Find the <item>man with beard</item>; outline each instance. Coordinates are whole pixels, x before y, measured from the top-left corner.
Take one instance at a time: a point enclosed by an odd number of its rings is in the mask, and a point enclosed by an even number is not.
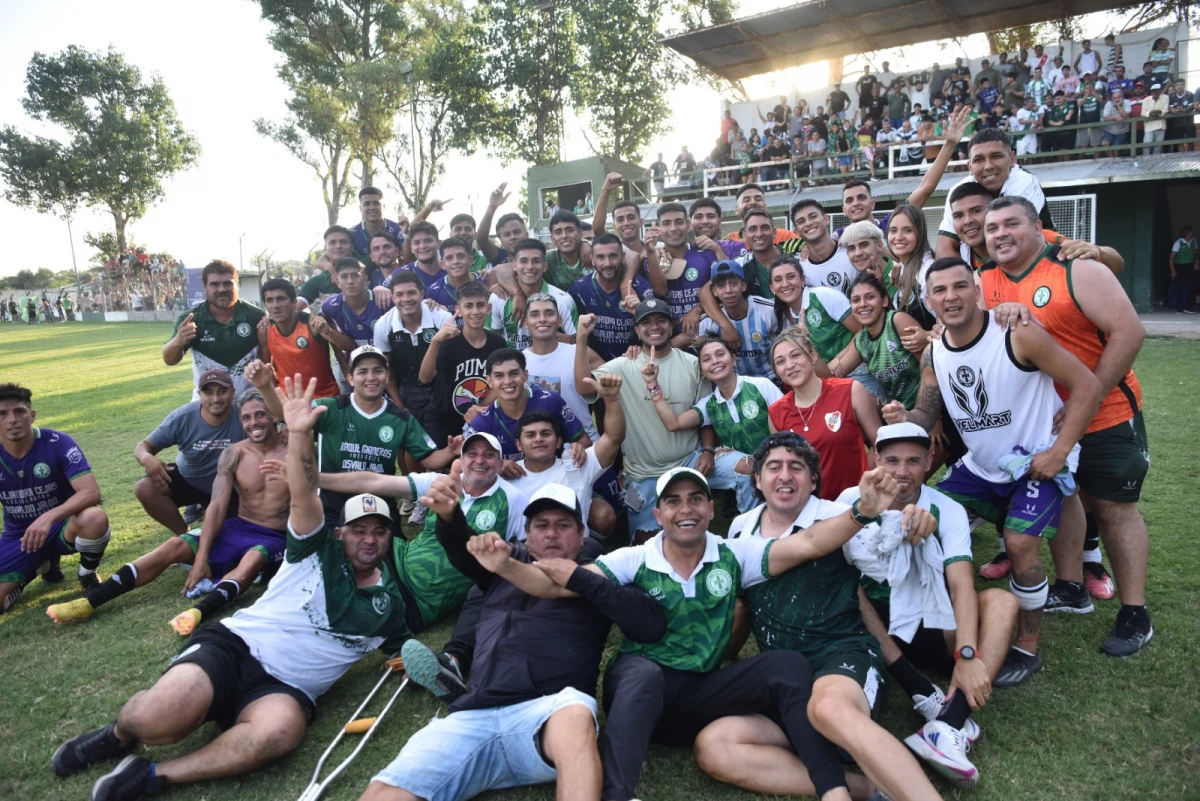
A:
[[[795,202],[790,211],[795,228],[805,240],[805,253],[801,263],[807,287],[824,286],[847,294],[851,282],[858,273],[844,249],[839,248],[837,242],[829,232],[828,218],[821,204],[812,199],[803,199]]]
[[[605,362],[624,354],[632,342],[633,319],[627,299],[621,295],[621,285],[624,274],[623,251],[620,239],[615,234],[605,233],[596,237],[592,244],[594,271],[580,278],[570,287],[570,294],[579,313],[593,315],[598,319],[587,341],[579,341],[576,345],[590,347]],[[631,286],[632,294],[639,301],[654,297],[654,292],[647,278],[636,273]]]
[[[376,288],[384,288],[384,282],[399,265],[401,254],[401,246],[398,239],[385,230],[372,236],[370,242],[370,256],[369,261],[373,266],[369,279],[372,290]]]
[[[371,241],[376,234],[385,233],[391,236],[398,246],[405,238],[398,223],[384,218],[383,201],[383,192],[374,186],[365,186],[358,193],[359,205],[362,221],[349,229],[354,254],[358,259],[374,261],[371,251]],[[383,270],[386,266],[377,262],[375,266]],[[380,285],[372,282],[372,287]]]
[[[147,473],[134,484],[134,494],[149,516],[177,536],[185,532],[190,521],[180,515],[179,508],[195,506],[201,509],[208,507],[222,452],[246,436],[238,418],[230,412],[234,396],[233,381],[225,370],[214,369],[205,372],[199,380],[199,399],[173,410],[154,431],[134,448],[134,457]],[[166,464],[155,455],[174,445],[178,451],[173,464]]]
[[[286,407],[288,476],[287,536],[282,566],[264,594],[253,605],[220,622],[199,627],[152,688],[132,695],[113,722],[65,741],[50,760],[57,775],[71,776],[98,762],[124,757],[113,770],[98,779],[91,790],[91,801],[127,801],[163,792],[170,785],[248,774],[286,756],[297,747],[315,713],[315,702],[353,665],[378,648],[395,655],[410,633],[405,623],[405,600],[398,590],[395,572],[384,559],[391,547],[390,518],[384,499],[369,495],[354,496],[339,512],[340,526],[330,531],[317,495],[317,470],[312,435],[315,421],[329,412],[313,405],[311,385],[306,393],[288,380],[273,405]],[[178,743],[211,720],[223,730],[215,739],[188,753],[175,750],[176,758],[157,762],[129,752],[140,743],[154,746]]]
[[[277,376],[300,374],[316,378],[318,382],[316,393],[320,399],[337,396],[340,392],[331,367],[329,342],[321,335],[329,330],[329,324],[319,315],[311,316],[306,312],[297,311],[296,292],[294,285],[285,278],[274,278],[262,285],[262,298],[269,315],[258,324],[259,357],[265,363],[270,364]]]
[[[272,572],[283,556],[289,498],[287,484],[264,476],[259,469],[265,460],[285,458],[289,433],[277,430],[278,419],[269,411],[260,392],[252,387],[237,399],[237,416],[246,437],[221,451],[208,512],[198,535],[190,532],[172,537],[157,548],[119,569],[112,577],[87,593],[84,598],[48,607],[47,613],[56,623],[77,622],[90,618],[98,607],[155,580],[168,568],[177,563],[193,564],[184,584],[184,593],[194,590],[201,581],[214,576],[219,582],[195,607],[175,617],[170,623],[177,633],[187,637],[203,618],[210,617],[249,586],[260,573]],[[237,515],[226,516],[234,491],[239,499]]]
[[[169,366],[177,365],[190,349],[193,357],[193,372],[196,381],[209,369],[223,369],[233,378],[235,392],[242,392],[250,385],[243,373],[248,364],[258,358],[257,326],[266,314],[256,307],[238,299],[238,272],[229,262],[216,260],[206,265],[200,274],[205,288],[205,301],[177,317],[172,338],[162,346],[163,362]],[[193,392],[193,400],[198,400],[198,387]]]

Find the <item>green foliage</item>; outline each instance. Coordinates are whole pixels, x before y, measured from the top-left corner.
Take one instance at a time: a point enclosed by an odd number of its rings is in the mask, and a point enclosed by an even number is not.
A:
[[[75,45],[54,56],[36,53],[28,64],[23,108],[32,119],[59,127],[61,134],[54,138],[25,135],[9,124],[0,131],[0,176],[6,185],[4,197],[15,205],[68,215],[78,206],[103,207],[113,215],[116,241],[123,248],[127,223],[143,217],[148,207],[163,197],[163,179],[193,165],[201,154],[198,142],[183,128],[164,83],[156,76],[145,82],[140,71],[112,48],[106,53],[93,53]]]
[[[101,266],[118,256],[123,249],[118,243],[116,235],[111,232],[102,232],[98,234],[87,232],[84,236],[84,242],[89,246],[95,249],[96,253],[91,257],[90,261]]]

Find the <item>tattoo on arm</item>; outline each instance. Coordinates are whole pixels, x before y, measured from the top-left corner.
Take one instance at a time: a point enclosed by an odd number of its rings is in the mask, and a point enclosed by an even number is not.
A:
[[[232,444],[224,449],[219,458],[216,477],[214,478],[212,496],[216,497],[228,488],[236,487],[236,472],[241,456],[241,449]]]
[[[927,348],[922,358],[922,370],[921,381],[916,402],[913,409],[908,413],[908,419],[928,430],[935,425],[942,409],[942,399],[939,386],[934,375],[931,349]]]
[[[314,490],[317,489],[317,478],[316,461],[313,455],[309,454],[300,455],[301,466],[302,466],[304,478],[309,488]]]

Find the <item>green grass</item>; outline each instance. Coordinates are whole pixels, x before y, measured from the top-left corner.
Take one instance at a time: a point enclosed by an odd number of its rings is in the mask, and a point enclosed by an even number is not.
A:
[[[1149,600],[1156,628],[1156,638],[1143,654],[1122,662],[1102,656],[1097,647],[1112,623],[1118,602],[1102,602],[1090,617],[1047,616],[1044,634],[1045,669],[1022,687],[997,692],[992,705],[977,717],[985,735],[971,755],[983,774],[980,788],[961,797],[977,799],[1160,799],[1170,801],[1200,798],[1200,713],[1195,684],[1200,671],[1197,526],[1193,516],[1200,491],[1198,412],[1200,408],[1200,343],[1157,339],[1147,343],[1136,367],[1143,383],[1154,464],[1142,503],[1151,538]],[[0,801],[84,799],[99,770],[64,781],[54,776],[47,761],[55,747],[67,737],[110,720],[130,693],[152,684],[181,643],[166,622],[184,608],[179,593],[185,573],[173,569],[160,580],[107,606],[85,625],[56,628],[43,613],[47,604],[78,597],[74,580],[52,587],[35,580],[12,613],[0,619]],[[68,431],[80,441],[96,472],[115,534],[101,571],[103,576],[161,543],[167,534],[143,515],[131,491],[141,470],[132,457],[132,449],[170,410],[189,400],[190,364],[164,367],[158,350],[170,332],[167,324],[87,324],[28,327],[4,324],[0,329],[0,379],[32,387],[41,424]],[[172,799],[293,799],[306,784],[317,757],[377,678],[381,656],[362,661],[320,701],[318,718],[296,754],[256,776],[175,789]],[[419,690],[405,693],[359,758],[325,797],[355,800],[374,773],[388,763],[408,737],[440,711],[429,695]],[[655,748],[648,759],[639,793],[646,800],[739,799],[752,797],[700,775],[687,751]],[[916,729],[918,720],[893,690],[885,724],[900,737]],[[214,735],[208,726],[177,746],[152,750],[161,758],[193,748]],[[980,562],[994,554],[994,533],[986,527],[977,532],[976,552]],[[510,799],[552,799],[552,789],[539,788],[503,794]],[[449,637],[449,623],[424,633],[424,641],[438,647]],[[960,797],[948,784],[934,780],[947,797]]]

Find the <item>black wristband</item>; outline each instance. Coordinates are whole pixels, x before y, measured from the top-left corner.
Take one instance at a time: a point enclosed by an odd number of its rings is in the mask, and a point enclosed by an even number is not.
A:
[[[861,527],[865,527],[874,524],[881,523],[881,516],[877,516],[873,518],[865,515],[859,511],[859,501],[857,498],[851,506],[850,513],[854,521]]]

